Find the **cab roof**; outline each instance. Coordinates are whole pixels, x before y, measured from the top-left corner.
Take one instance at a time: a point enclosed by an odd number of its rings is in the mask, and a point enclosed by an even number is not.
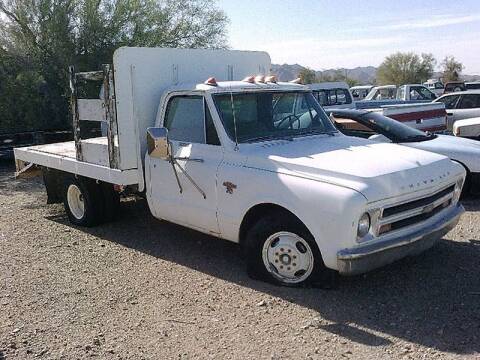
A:
[[[187,83],[182,83],[171,87],[167,90],[168,92],[177,91],[202,91],[208,93],[236,92],[249,91],[253,91],[257,90],[262,91],[268,90],[277,91],[309,91],[308,87],[300,84],[285,82],[269,83],[260,83],[256,82],[252,83],[244,81],[219,81],[214,85],[208,85],[204,83],[197,84]]]

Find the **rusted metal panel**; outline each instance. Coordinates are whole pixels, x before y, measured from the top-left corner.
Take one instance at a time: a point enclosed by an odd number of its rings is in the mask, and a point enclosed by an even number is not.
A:
[[[69,69],[70,80],[71,100],[70,99],[73,121],[73,132],[75,144],[76,154],[76,159],[79,161],[83,161],[83,158],[81,146],[81,141],[80,124],[78,110],[77,95],[77,88],[75,72],[74,66],[70,66]]]
[[[95,121],[106,121],[104,105],[104,101],[100,99],[77,99],[78,117],[80,121],[84,120]]]
[[[77,80],[94,81],[99,81],[103,80],[103,75],[104,77],[103,71],[93,71],[91,72],[82,72],[76,73],[76,78]]]
[[[108,148],[109,164],[111,168],[118,168],[119,156],[118,147],[115,146],[115,137],[117,134],[117,128],[116,113],[114,83],[113,71],[107,63],[103,67],[103,81],[104,97],[105,101],[104,106],[104,115],[108,125],[107,130]]]
[[[41,175],[41,168],[32,162],[28,162],[21,160],[17,159],[15,160],[16,164],[16,167],[15,178],[20,179],[30,178]]]

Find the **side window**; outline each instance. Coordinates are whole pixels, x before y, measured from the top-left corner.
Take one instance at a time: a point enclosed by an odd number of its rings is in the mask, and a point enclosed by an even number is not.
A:
[[[416,91],[418,92],[421,99],[427,100],[431,100],[435,99],[435,95],[429,90],[424,87],[415,87]]]
[[[203,97],[199,96],[178,96],[172,98],[168,103],[165,126],[169,131],[169,137],[173,140],[197,143],[205,143],[205,132],[203,110]]]
[[[479,96],[472,94],[466,94],[468,95],[463,95],[459,105],[458,108],[465,109],[475,108],[480,107],[479,100]]]
[[[449,96],[446,96],[438,100],[439,102],[443,102],[445,104],[445,108],[448,109],[454,109],[457,102],[460,96],[458,95],[453,95]]]
[[[331,90],[328,90],[328,104],[331,105],[336,105],[337,103],[337,95],[335,89]]]
[[[326,91],[325,90],[321,90],[317,92],[315,92],[315,94],[319,103],[323,106],[327,106],[328,104]]]
[[[170,99],[167,108],[165,123],[165,127],[169,130],[169,138],[173,140],[195,143],[206,144],[219,145],[218,136],[215,129],[211,115],[202,96],[177,96]]]
[[[335,103],[339,105],[344,104],[350,104],[352,101],[351,97],[347,90],[343,89],[338,89],[336,90],[337,98],[337,103]]]

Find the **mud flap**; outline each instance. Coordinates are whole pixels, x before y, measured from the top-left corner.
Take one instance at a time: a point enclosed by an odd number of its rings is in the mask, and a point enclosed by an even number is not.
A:
[[[43,180],[46,188],[47,196],[47,204],[59,203],[63,202],[63,185],[65,176],[63,172],[56,170],[44,167],[42,167]]]

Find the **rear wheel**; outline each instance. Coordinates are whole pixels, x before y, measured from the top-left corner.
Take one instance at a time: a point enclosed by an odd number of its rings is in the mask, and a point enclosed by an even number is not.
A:
[[[267,216],[259,220],[248,232],[246,238],[246,248],[248,260],[247,267],[248,272],[251,277],[280,285],[289,286],[313,285],[323,287],[334,287],[336,282],[336,272],[325,267],[319,250],[311,234],[299,220],[287,213],[279,212]]]
[[[86,179],[78,179],[70,176],[65,179],[64,190],[64,204],[67,215],[71,223],[76,225],[90,227],[99,224],[102,220],[103,210],[102,197],[99,186],[92,180]]]

